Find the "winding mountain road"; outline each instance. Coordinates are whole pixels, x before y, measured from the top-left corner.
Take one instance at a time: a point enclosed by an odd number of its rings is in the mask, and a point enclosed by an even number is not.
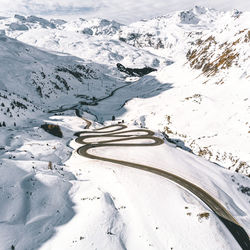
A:
[[[154,132],[146,129],[139,129],[127,130],[127,126],[122,124],[118,124],[105,127],[92,131],[86,131],[78,132],[74,135],[78,136],[76,142],[84,145],[77,150],[78,154],[88,158],[117,164],[142,170],[161,176],[175,183],[188,190],[203,201],[216,215],[231,233],[243,250],[250,250],[250,243],[248,234],[246,232],[237,221],[223,205],[204,190],[185,179],[169,172],[141,164],[103,157],[92,154],[88,152],[91,148],[112,147],[144,147],[159,146],[165,142],[161,139],[154,136]],[[91,125],[91,122],[83,118],[87,122],[87,126],[85,128],[89,129]],[[143,139],[147,140],[147,143],[142,143]],[[135,144],[135,140],[139,140],[139,142]],[[95,142],[90,142],[92,138]],[[95,139],[99,139],[96,142]],[[134,141],[131,143],[128,141]]]

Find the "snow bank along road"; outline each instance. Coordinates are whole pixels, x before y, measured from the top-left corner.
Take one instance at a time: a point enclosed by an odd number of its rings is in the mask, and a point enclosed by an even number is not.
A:
[[[144,165],[115,159],[106,158],[88,153],[88,150],[93,148],[110,147],[139,147],[137,146],[147,147],[160,145],[165,142],[161,139],[154,136],[154,132],[144,129],[140,129],[126,130],[128,126],[120,124],[105,127],[92,131],[87,131],[77,132],[75,135],[79,137],[75,141],[80,144],[85,144],[77,150],[79,155],[89,158],[118,164],[129,167],[140,169],[166,178],[174,182],[188,190],[201,199],[218,217],[221,221],[228,229],[242,248],[247,250],[250,249],[250,245],[249,236],[232,215],[227,211],[225,207],[204,190],[184,179],[171,173],[159,169]],[[141,143],[142,139],[152,140],[152,143]],[[91,126],[91,122],[83,118],[87,123],[86,129]],[[98,139],[98,141],[90,142],[91,138]],[[129,141],[133,139],[133,143],[125,143],[125,141]],[[134,143],[134,140],[140,140],[140,143]],[[113,137],[110,141],[109,137]],[[103,140],[99,141],[101,137]]]

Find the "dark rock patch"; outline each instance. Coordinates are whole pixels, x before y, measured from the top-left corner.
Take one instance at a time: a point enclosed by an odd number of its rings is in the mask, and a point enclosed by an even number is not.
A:
[[[45,130],[47,132],[55,136],[62,138],[63,136],[62,132],[59,126],[58,125],[48,124],[45,124],[41,125],[41,128]]]
[[[141,77],[150,73],[154,71],[158,71],[155,69],[150,67],[138,68],[128,68],[119,63],[116,64],[118,65],[116,65],[119,71],[123,72],[129,75],[130,76],[132,76]]]

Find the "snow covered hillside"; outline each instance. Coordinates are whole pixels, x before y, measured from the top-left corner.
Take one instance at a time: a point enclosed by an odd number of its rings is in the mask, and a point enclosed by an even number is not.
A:
[[[137,34],[139,29],[145,30],[149,21],[149,33],[142,32],[138,39],[125,39],[124,41],[136,46],[143,47],[162,55],[172,55],[176,62],[168,67],[162,68],[156,76],[159,81],[172,84],[171,90],[146,102],[142,100],[133,100],[125,107],[134,114],[129,115],[132,122],[136,114],[140,113],[143,117],[145,126],[158,128],[172,138],[183,141],[194,153],[234,170],[249,175],[250,157],[249,152],[250,130],[249,119],[250,115],[249,104],[250,97],[249,84],[250,65],[249,54],[249,12],[241,13],[237,11],[224,13],[197,7],[190,11],[177,14],[131,25],[133,32],[127,34]],[[160,26],[159,32],[150,33],[156,27]],[[135,106],[140,110],[130,109]],[[153,51],[151,47],[158,49]],[[136,120],[141,121],[140,116]]]
[[[237,236],[233,228],[244,229],[249,236],[250,215],[249,211],[250,183],[250,56],[250,12],[231,11],[225,12],[197,6],[190,10],[173,12],[159,17],[126,25],[101,18],[86,19],[78,18],[67,20],[53,18],[49,20],[40,17],[16,15],[9,18],[0,18],[0,250],[50,249],[127,249],[131,250],[144,249],[233,249],[248,248],[248,239],[240,240],[245,234]],[[225,219],[199,195],[184,185],[154,172],[147,172],[112,162],[97,160],[98,156],[143,165],[173,174],[191,183],[209,194],[233,219],[231,230]],[[93,145],[88,151],[96,157],[87,158],[80,154],[78,148],[84,146],[74,137],[79,130],[87,134],[86,145]],[[43,125],[57,129],[61,132],[59,138],[46,132]],[[153,138],[143,137],[150,131],[162,144],[150,146]],[[93,131],[119,122],[118,130],[106,129]],[[129,145],[112,146],[114,139]],[[108,145],[98,148],[103,141]]]
[[[91,63],[69,55],[49,52],[38,49],[6,36],[3,33],[0,37],[0,72],[1,76],[0,85],[0,98],[1,110],[0,123],[5,122],[9,127],[15,123],[19,123],[24,119],[34,116],[49,109],[69,104],[73,106],[72,102],[89,102],[99,98],[104,97],[111,93],[114,88],[124,85],[122,81],[112,76],[107,75],[108,67],[101,65]]]
[[[1,173],[0,182],[1,201],[0,206],[0,235],[1,249],[83,249],[148,249],[164,249],[168,248],[181,249],[240,249],[239,245],[214,213],[202,202],[190,192],[163,178],[139,170],[135,170],[113,164],[88,159],[78,155],[72,148],[76,149],[80,146],[73,139],[68,146],[74,132],[83,130],[85,124],[83,120],[75,116],[73,112],[69,111],[57,115],[51,116],[44,115],[25,128],[20,126],[15,129],[1,128],[1,141],[6,146],[0,149],[0,169]],[[147,149],[140,147],[126,148],[126,156],[123,148],[105,149],[94,154],[135,162],[142,162],[151,166],[167,170],[184,177],[204,188],[221,202],[237,219],[246,229],[250,219],[247,213],[249,199],[246,190],[249,182],[247,178],[236,173],[231,173],[198,157],[176,148],[174,144],[167,143],[158,147]],[[48,134],[39,127],[39,123],[46,122],[60,125],[64,136],[61,140]],[[86,114],[82,114],[89,119],[94,118]],[[94,127],[100,127],[99,123],[94,123]]]
[[[119,41],[112,39],[112,36],[119,30],[122,25],[113,21],[109,21],[104,19],[95,19],[87,21],[87,20],[81,18],[67,22],[60,20],[53,20],[50,22],[43,19],[34,23],[29,21],[29,18],[22,17],[22,19],[17,15],[13,18],[0,20],[0,29],[4,29],[7,35],[29,44],[47,49],[70,54],[84,59],[93,61],[99,64],[111,65],[114,66],[118,61],[129,66],[144,66],[146,61],[148,66],[156,66],[159,64],[158,57],[152,54],[142,50],[138,50]],[[13,23],[15,24],[27,26],[27,30],[23,30],[12,28]],[[53,25],[55,23],[55,28],[53,28],[43,25],[48,22]],[[161,57],[161,61],[164,63],[165,59]]]

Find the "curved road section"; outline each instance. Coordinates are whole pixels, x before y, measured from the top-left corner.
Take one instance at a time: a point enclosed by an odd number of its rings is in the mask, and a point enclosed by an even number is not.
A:
[[[231,233],[243,250],[250,250],[250,245],[249,236],[236,220],[226,209],[226,208],[208,193],[204,190],[185,179],[166,171],[141,164],[103,157],[91,154],[88,151],[93,148],[110,147],[136,147],[140,146],[147,147],[160,145],[165,142],[161,139],[154,136],[154,132],[144,129],[140,129],[126,130],[127,126],[122,124],[118,124],[101,128],[94,131],[87,131],[77,132],[75,135],[79,137],[75,141],[80,144],[84,144],[84,146],[80,147],[77,151],[79,155],[92,159],[113,163],[121,165],[146,171],[163,177],[174,182],[184,188],[188,190],[198,197],[212,210]],[[142,138],[152,141],[152,143],[141,143]],[[91,122],[83,118],[87,123],[86,129],[91,126]],[[90,142],[92,139],[99,139],[95,142]],[[134,143],[136,140],[141,140],[137,143]],[[130,143],[131,139],[133,143]]]

